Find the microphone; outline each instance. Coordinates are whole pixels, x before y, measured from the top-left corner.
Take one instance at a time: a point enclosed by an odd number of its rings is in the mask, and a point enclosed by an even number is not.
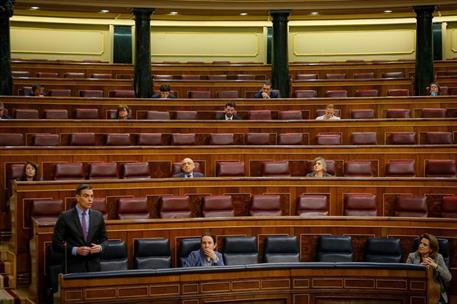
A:
[[[68,259],[67,254],[68,256],[67,247],[67,243],[65,240],[63,244],[64,246],[64,274],[67,274],[68,272]]]

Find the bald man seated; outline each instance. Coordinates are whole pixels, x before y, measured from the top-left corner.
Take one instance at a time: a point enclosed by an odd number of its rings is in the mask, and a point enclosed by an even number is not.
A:
[[[200,172],[196,172],[194,171],[195,167],[195,165],[194,161],[190,158],[186,158],[182,160],[181,165],[181,172],[177,174],[174,175],[174,177],[187,178],[192,178],[205,177],[203,176],[205,175]]]

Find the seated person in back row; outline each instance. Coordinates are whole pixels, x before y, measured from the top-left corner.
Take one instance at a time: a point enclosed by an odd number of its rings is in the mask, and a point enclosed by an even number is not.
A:
[[[0,120],[3,119],[11,119],[11,117],[7,114],[6,113],[6,108],[4,106],[3,102],[0,102]]]
[[[332,176],[327,170],[327,164],[325,159],[321,157],[316,157],[313,161],[313,171],[307,174],[306,176],[309,177],[328,177]]]
[[[129,119],[130,111],[129,107],[126,105],[119,105],[116,112],[116,115],[115,119],[122,120],[127,120]]]
[[[182,172],[175,174],[174,177],[194,178],[203,177],[205,176],[200,172],[194,172],[195,166],[195,165],[194,161],[190,158],[186,158],[182,160],[181,165],[181,170]]]
[[[171,95],[171,90],[170,86],[166,84],[162,84],[159,89],[160,91],[161,92],[152,95],[151,98],[158,98],[163,99],[172,98],[176,98],[176,96],[172,94]]]
[[[316,120],[340,120],[340,117],[336,116],[335,113],[335,109],[333,104],[328,104],[330,105],[327,105],[325,110],[325,114],[317,117]]]
[[[429,87],[427,87],[428,95],[431,96],[439,96],[440,94],[440,86],[437,82],[434,82],[430,83]]]
[[[25,166],[21,175],[17,180],[22,181],[38,181],[40,180],[39,171],[38,165],[30,161],[27,161]]]
[[[186,267],[211,266],[223,266],[224,264],[223,259],[221,253],[216,251],[216,238],[209,233],[205,233],[201,238],[201,248],[198,250],[192,251],[188,256],[184,262],[183,266]]]
[[[38,83],[36,83],[32,85],[32,91],[29,96],[46,96],[45,92],[44,94],[44,88]]]
[[[279,95],[278,91],[276,91],[272,90],[271,83],[268,81],[264,83],[261,90],[260,91],[256,93],[255,98],[271,99],[272,98],[279,98]]]
[[[237,116],[236,106],[234,102],[227,102],[225,105],[223,114],[217,117],[218,120],[240,120],[239,116]]]

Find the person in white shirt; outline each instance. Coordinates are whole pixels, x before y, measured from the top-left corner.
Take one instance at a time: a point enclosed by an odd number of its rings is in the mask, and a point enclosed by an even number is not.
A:
[[[316,120],[340,120],[340,117],[336,116],[335,113],[335,109],[333,104],[328,104],[325,110],[325,114],[317,117],[316,116]]]

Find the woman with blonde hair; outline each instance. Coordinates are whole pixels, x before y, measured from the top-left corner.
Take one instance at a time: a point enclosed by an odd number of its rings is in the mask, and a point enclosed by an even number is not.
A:
[[[326,160],[322,157],[316,157],[313,161],[313,171],[307,174],[306,176],[309,177],[328,177],[332,176],[327,170],[327,164]]]

